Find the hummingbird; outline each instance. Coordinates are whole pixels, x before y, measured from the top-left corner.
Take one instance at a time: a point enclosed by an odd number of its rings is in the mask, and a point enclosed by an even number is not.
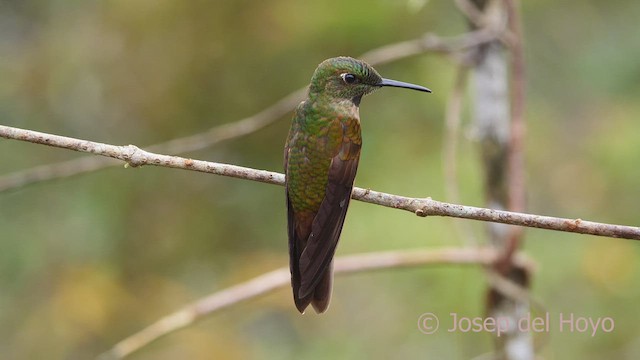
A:
[[[333,259],[350,200],[362,145],[359,107],[362,97],[382,87],[396,87],[431,92],[428,88],[408,83],[382,78],[374,68],[363,61],[348,57],[334,57],[326,60],[319,64],[312,76],[307,98],[296,107],[284,151],[284,159],[291,281],[295,305],[302,314],[310,303],[317,313],[323,313],[328,307],[332,291]]]

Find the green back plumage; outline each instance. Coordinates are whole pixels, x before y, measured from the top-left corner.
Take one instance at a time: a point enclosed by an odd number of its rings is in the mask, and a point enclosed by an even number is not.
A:
[[[317,211],[323,198],[328,179],[327,174],[335,150],[342,138],[342,130],[338,123],[333,121],[336,117],[326,113],[330,111],[318,109],[313,102],[305,101],[298,106],[295,113],[287,144],[289,150],[288,159],[288,188],[290,200],[295,211]]]

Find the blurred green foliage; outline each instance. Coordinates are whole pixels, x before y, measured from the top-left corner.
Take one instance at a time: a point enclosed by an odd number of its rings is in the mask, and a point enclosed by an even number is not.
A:
[[[322,2],[274,1],[4,1],[0,2],[0,120],[3,124],[110,143],[146,145],[190,134],[255,113],[307,82],[318,62],[335,55],[356,55],[378,46],[421,36],[426,30],[447,36],[465,31],[465,22],[450,1],[332,0]],[[287,264],[284,194],[281,187],[164,168],[125,169],[121,167],[0,194],[0,357],[4,359],[83,359],[92,357],[156,319],[201,296]],[[640,40],[640,3],[632,1],[525,1],[522,8],[526,40],[528,87],[527,179],[530,212],[636,225],[640,208]],[[486,287],[478,268],[445,267],[360,274],[337,279],[332,305],[326,316],[298,315],[293,306],[289,289],[237,306],[156,343],[137,354],[136,359],[242,359],[411,358],[464,359],[489,351],[493,342],[487,334],[453,333],[421,334],[415,324],[424,311],[440,315],[442,326],[450,327],[449,312],[482,317]],[[605,334],[553,332],[536,336],[546,359],[635,359],[640,351],[639,243],[529,229],[524,250],[540,263],[532,288],[553,315],[561,312],[593,317],[609,316],[615,320],[615,331]],[[356,185],[404,195],[443,199],[441,152],[443,113],[455,70],[450,61],[437,55],[422,55],[377,68],[384,76],[430,86],[434,95],[382,90],[362,101],[364,147]],[[383,250],[462,245],[449,219],[421,219],[402,212],[354,202],[347,220],[338,254]],[[282,148],[290,122],[288,117],[259,132],[195,153],[190,157],[280,171]],[[0,143],[0,174],[76,157],[75,153],[2,139]],[[461,190],[465,204],[482,205],[482,185],[476,143],[463,141],[459,161]],[[478,236],[484,236],[483,224],[473,223]]]

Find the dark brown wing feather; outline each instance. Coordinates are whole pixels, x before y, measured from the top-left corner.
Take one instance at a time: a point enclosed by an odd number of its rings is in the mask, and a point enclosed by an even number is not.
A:
[[[295,305],[302,314],[311,301],[311,296],[301,297],[298,296],[301,284],[299,266],[299,261],[300,255],[306,243],[306,236],[304,235],[300,236],[296,231],[296,227],[300,229],[305,227],[310,229],[312,218],[310,218],[309,224],[300,224],[297,220],[288,195],[287,193],[288,223],[288,230],[289,248],[290,262],[291,282],[293,290]]]
[[[344,222],[350,199],[354,180],[358,165],[360,145],[349,142],[344,142],[340,151],[332,160],[329,171],[326,192],[325,196],[315,217],[312,222],[311,231],[298,261],[298,267],[300,279],[300,287],[297,297],[304,298],[314,293],[313,291],[321,280],[326,278],[325,273],[329,270]]]

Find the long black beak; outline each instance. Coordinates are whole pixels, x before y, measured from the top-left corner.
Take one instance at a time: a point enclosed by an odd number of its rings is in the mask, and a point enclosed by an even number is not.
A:
[[[416,90],[430,93],[433,92],[429,89],[425,87],[409,83],[383,78],[381,82],[378,84],[379,86],[394,87],[404,88]]]

